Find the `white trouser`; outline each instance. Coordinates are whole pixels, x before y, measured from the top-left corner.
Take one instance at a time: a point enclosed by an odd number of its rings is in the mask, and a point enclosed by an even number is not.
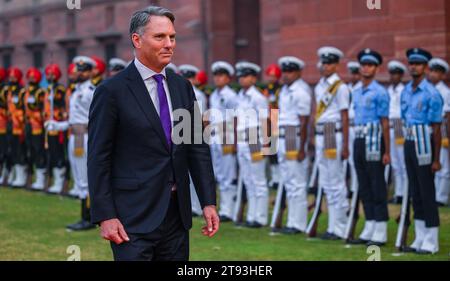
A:
[[[197,215],[202,215],[202,210],[201,205],[199,201],[198,196],[195,189],[191,176],[190,177],[190,192],[191,198],[192,212]]]
[[[354,161],[353,156],[354,152],[354,148],[353,143],[354,145],[355,136],[354,127],[350,127],[349,130],[349,156],[348,161],[350,168],[350,173],[351,183],[350,190],[353,192],[357,191],[358,187],[358,182],[356,170]]]
[[[307,226],[307,216],[308,212],[307,207],[307,187],[308,181],[307,177],[308,169],[308,159],[306,158],[301,162],[294,160],[286,160],[286,155],[285,138],[279,138],[278,155],[278,161],[280,170],[280,174],[286,193],[288,204],[288,208],[287,227],[305,231]],[[299,140],[296,145],[299,146]]]
[[[222,144],[212,143],[211,146],[211,152],[213,165],[215,176],[219,186],[220,196],[220,207],[219,214],[231,218],[233,214],[234,207],[237,188],[236,182],[237,180],[237,170],[236,172],[237,165],[236,154],[228,154],[224,155],[222,151]]]
[[[425,226],[425,222],[422,220],[414,220],[415,228],[415,239],[411,245],[411,247],[417,250],[422,250],[429,251],[436,254],[439,250],[438,227],[434,227],[428,228]]]
[[[84,136],[84,154],[80,157],[74,156],[75,144],[75,139],[74,135],[69,135],[68,148],[68,152],[69,160],[71,167],[72,176],[74,181],[74,185],[79,189],[79,199],[87,199],[89,192],[88,187],[87,164],[87,148],[88,136],[86,133]]]
[[[318,162],[319,174],[319,184],[323,189],[326,195],[328,210],[328,227],[327,232],[332,233],[340,237],[344,238],[346,225],[348,219],[346,213],[350,204],[347,199],[347,191],[345,182],[344,167],[341,155],[342,151],[342,133],[336,133],[336,159],[329,159],[324,157],[324,135],[316,135],[315,139],[316,149],[316,158]]]
[[[441,170],[437,172],[435,176],[436,196],[436,201],[441,202],[439,203],[447,204],[449,198],[450,186],[450,171],[449,148],[441,148],[440,155]]]
[[[246,189],[246,192],[248,201],[247,222],[256,222],[263,225],[266,225],[268,220],[268,207],[269,193],[265,168],[266,168],[266,158],[260,161],[252,162],[249,146],[248,144],[238,144],[238,158],[241,176]]]
[[[404,193],[405,188],[407,188],[407,176],[403,145],[397,145],[395,142],[395,138],[394,129],[390,129],[390,143],[391,161],[391,165],[393,170],[394,182],[395,191],[394,195],[398,197],[402,197]]]

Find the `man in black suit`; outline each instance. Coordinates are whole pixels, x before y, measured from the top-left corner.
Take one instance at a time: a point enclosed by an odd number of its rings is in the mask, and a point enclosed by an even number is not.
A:
[[[193,142],[176,144],[173,140],[172,129],[177,122],[173,118],[175,110],[186,110],[192,117],[194,113],[195,97],[191,84],[180,76],[165,71],[166,65],[170,63],[175,45],[174,15],[165,8],[151,6],[143,10],[135,12],[131,19],[130,34],[136,57],[125,70],[100,85],[95,92],[90,110],[88,152],[88,176],[91,199],[92,222],[100,224],[102,237],[110,241],[115,260],[175,260],[184,261],[189,259],[189,244],[188,231],[192,225],[189,179],[190,172],[201,204],[206,225],[201,231],[205,236],[212,237],[219,229],[219,220],[216,210],[215,185],[209,147],[203,140],[198,144]],[[191,118],[191,129],[199,125]]]

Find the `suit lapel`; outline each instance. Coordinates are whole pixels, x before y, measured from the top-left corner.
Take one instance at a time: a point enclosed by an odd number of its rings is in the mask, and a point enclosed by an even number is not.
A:
[[[167,151],[169,152],[163,128],[158,114],[146,87],[133,61],[127,69],[128,73],[128,82],[127,84],[133,95],[137,101],[146,118],[152,125],[155,129],[159,137]],[[172,92],[171,95],[172,98]]]
[[[180,91],[178,83],[177,84],[174,75],[176,75],[169,72],[168,74],[166,71],[167,81],[167,82],[170,94],[172,107],[172,113],[173,113],[178,109],[182,107],[181,101],[179,95],[184,91]],[[177,148],[177,144],[172,144],[172,154],[174,154]],[[173,126],[175,126],[178,122],[176,124],[174,120],[172,120]]]

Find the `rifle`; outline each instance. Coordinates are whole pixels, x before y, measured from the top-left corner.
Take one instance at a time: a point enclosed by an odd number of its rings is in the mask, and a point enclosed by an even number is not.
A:
[[[270,226],[272,229],[281,228],[282,226],[282,221],[283,215],[285,208],[285,204],[283,204],[285,201],[285,194],[286,194],[282,179],[280,179],[280,181],[278,185],[277,194],[274,208],[273,212]]]
[[[346,242],[348,242],[353,239],[354,239],[354,235],[358,219],[359,219],[359,192],[357,188],[352,194],[349,218],[346,226],[345,235]]]
[[[317,190],[316,199],[315,197],[314,211],[306,230],[306,234],[310,237],[316,237],[317,233],[318,221],[321,213],[321,209],[323,193],[322,187],[319,185]]]
[[[409,227],[411,223],[410,218],[410,200],[411,200],[409,195],[408,184],[404,189],[403,199],[402,202],[401,211],[398,219],[399,223],[396,240],[395,246],[400,252],[404,250],[406,246],[407,248],[407,236]]]
[[[50,185],[50,179],[52,174],[50,160],[51,162],[51,157],[49,148],[48,131],[49,130],[45,130],[45,141],[44,145],[47,152],[47,170],[48,176],[46,180],[46,185],[45,189],[47,190]],[[50,98],[49,96],[50,104],[50,121],[53,121],[54,115],[54,83],[50,84]]]
[[[244,194],[242,178],[241,174],[239,172],[237,191],[237,195],[234,212],[233,213],[233,222],[237,224],[242,223],[243,221],[244,205],[243,200]]]

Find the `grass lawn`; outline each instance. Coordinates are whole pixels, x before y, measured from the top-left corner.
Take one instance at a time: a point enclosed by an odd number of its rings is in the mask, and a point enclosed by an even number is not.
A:
[[[77,200],[27,191],[4,188],[0,188],[0,260],[38,260],[65,261],[71,255],[67,253],[67,248],[72,245],[80,246],[82,260],[112,260],[112,254],[108,242],[101,239],[98,229],[80,233],[65,231],[65,225],[77,221],[79,217],[79,204]],[[275,236],[269,236],[269,228],[253,229],[237,228],[229,223],[223,223],[217,236],[211,239],[201,236],[200,229],[203,223],[201,219],[195,218],[193,228],[190,233],[191,245],[191,260],[211,260],[232,261],[247,260],[270,261],[280,260],[299,261],[305,260],[312,261],[336,261],[340,260],[361,261],[367,260],[369,256],[366,247],[362,246],[347,247],[342,241],[323,241],[319,239],[308,239],[304,235],[288,236],[281,235]],[[400,207],[390,205],[389,242],[386,247],[381,248],[381,260],[392,260],[396,261],[411,260],[450,260],[450,208],[441,208],[440,249],[439,254],[428,256],[420,256],[413,254],[397,254],[394,244],[397,226],[393,218],[397,217]],[[321,216],[319,227],[319,233],[326,231],[326,213]],[[410,227],[409,242],[413,239],[413,227]],[[364,223],[360,220],[358,224],[358,234]]]

